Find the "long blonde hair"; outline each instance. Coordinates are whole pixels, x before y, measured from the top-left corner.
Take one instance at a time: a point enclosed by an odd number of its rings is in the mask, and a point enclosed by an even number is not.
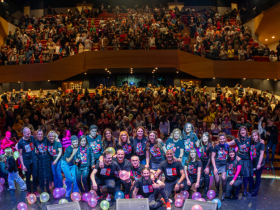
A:
[[[11,148],[7,148],[3,151],[5,152],[5,156],[8,157],[12,157],[13,156],[13,152]]]
[[[119,135],[118,143],[121,147],[122,146],[122,142],[123,144],[121,137],[124,133],[127,137],[127,144],[130,144],[130,141],[128,133],[125,131],[121,131]]]

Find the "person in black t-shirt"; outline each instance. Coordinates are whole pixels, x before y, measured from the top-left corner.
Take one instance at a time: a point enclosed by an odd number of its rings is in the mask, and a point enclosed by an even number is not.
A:
[[[277,147],[278,141],[278,130],[277,126],[275,126],[273,121],[272,120],[268,120],[268,126],[266,130],[266,134],[268,137],[268,143],[266,147],[266,159],[268,163],[269,161],[269,156],[270,158],[269,151],[271,148],[272,150],[272,155],[270,160],[271,164],[273,163],[275,154],[275,151]]]
[[[26,197],[28,197],[28,195],[32,193],[31,185],[31,181],[30,180],[32,174],[33,180],[33,194],[35,194],[38,198],[40,195],[37,191],[38,168],[38,159],[35,152],[35,139],[31,134],[31,132],[29,128],[24,128],[23,131],[23,138],[19,141],[18,145],[19,157],[22,167],[22,170],[24,170],[26,175],[27,194]]]
[[[102,167],[99,166],[100,162],[98,162],[92,172],[91,177],[92,184],[93,190],[95,190],[96,191],[98,196],[97,199],[98,200],[102,198],[101,192],[99,186],[102,185],[106,185],[107,187],[108,193],[106,199],[107,201],[111,201],[111,194],[113,194],[115,189],[115,173],[119,174],[120,170],[121,170],[120,167],[117,162],[112,160],[112,156],[110,152],[106,151],[103,153],[104,167],[100,168]]]
[[[127,171],[127,172],[131,173],[132,166],[130,162],[126,159],[125,158],[125,152],[123,149],[119,149],[118,151],[117,149],[117,156],[116,161],[118,164],[121,170]],[[129,194],[131,186],[131,181],[129,176],[129,179],[124,181],[119,178],[119,174],[115,170],[116,182],[115,192],[120,191],[120,189],[121,183],[124,187],[125,191],[124,190],[125,198],[129,198]]]
[[[168,198],[164,190],[165,184],[159,180],[157,179],[153,181],[152,181],[150,172],[149,168],[144,168],[141,173],[142,177],[136,181],[132,196],[135,199],[137,195],[141,195],[145,198],[149,198],[149,205],[151,209],[155,209],[158,208],[163,204],[161,200],[157,200],[160,196],[161,195],[166,205],[166,210],[171,210],[171,206]]]
[[[260,136],[258,130],[253,130],[252,132],[252,136],[251,151],[251,155],[253,159],[254,174],[256,175],[256,178],[254,186],[251,190],[251,194],[250,192],[249,196],[256,196],[260,187],[261,179],[261,175],[265,164],[264,157],[264,153],[265,145],[262,143],[260,143]]]
[[[242,178],[240,177],[241,167],[242,169],[241,163],[242,165],[241,161],[237,161],[236,157],[236,153],[234,148],[230,148],[229,151],[229,156],[227,160],[227,173],[228,173],[226,189],[226,194],[224,195],[223,193],[221,200],[224,200],[225,197],[230,198],[233,196],[233,199],[238,199],[240,187],[242,186]]]
[[[203,194],[203,197],[206,197],[209,189],[210,180],[209,175],[211,172],[212,165],[211,162],[211,158],[213,147],[212,145],[210,136],[208,132],[204,132],[202,135],[202,139],[200,142],[200,150],[201,156],[200,158],[202,162],[202,171],[201,171],[203,178],[205,186],[205,190]]]
[[[188,160],[185,161],[184,165],[184,169],[186,176],[185,190],[189,191],[193,183],[195,183],[195,188],[197,188],[197,192],[201,191],[200,190],[200,187],[202,182],[201,175],[202,163],[197,154],[196,149],[191,149],[190,151]]]
[[[39,185],[42,192],[46,189],[48,193],[50,193],[49,186],[49,185],[53,180],[51,165],[51,158],[49,154],[48,153],[48,142],[47,137],[44,137],[44,135],[43,130],[37,130],[37,138],[35,141],[35,146],[39,164],[38,162],[39,171],[38,169],[39,181]]]
[[[140,178],[141,178],[142,175],[141,174],[142,170],[146,167],[142,164],[140,164],[140,160],[138,156],[132,156],[131,158],[132,168],[131,172],[133,183],[132,181],[132,186],[134,186],[134,183]]]
[[[116,149],[122,149],[125,153],[125,158],[128,160],[130,160],[132,155],[133,155],[133,144],[130,140],[128,133],[125,131],[121,131],[119,137],[116,147],[118,148]]]
[[[220,133],[218,136],[219,144],[215,146],[212,152],[211,160],[212,160],[215,183],[217,191],[216,193],[216,197],[218,197],[219,193],[220,179],[219,174],[221,174],[222,184],[223,195],[225,195],[226,191],[226,172],[227,160],[229,152],[229,146],[226,142],[226,134],[224,133]]]
[[[164,189],[167,196],[168,198],[172,192],[173,189],[175,193],[183,189],[184,187],[185,174],[184,169],[181,162],[175,162],[175,159],[174,154],[172,150],[168,150],[167,152],[166,150],[166,160],[161,163],[155,175],[154,174],[155,179],[159,177],[162,173],[165,175],[165,187]]]

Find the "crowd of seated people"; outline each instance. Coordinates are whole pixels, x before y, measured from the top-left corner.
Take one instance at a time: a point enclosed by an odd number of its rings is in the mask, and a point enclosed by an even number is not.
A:
[[[146,88],[125,85],[120,88],[115,87],[107,88],[101,84],[91,94],[86,88],[84,93],[75,89],[71,91],[63,92],[61,88],[52,93],[41,90],[35,95],[31,90],[6,92],[1,97],[2,119],[5,119],[5,136],[1,141],[1,177],[13,172],[5,170],[5,158],[11,158],[12,151],[18,150],[21,169],[25,171],[26,183],[20,181],[22,190],[28,190],[27,196],[33,191],[35,195],[40,196],[37,190],[38,182],[42,192],[49,189],[49,183],[53,181],[55,189],[63,186],[61,170],[66,178],[66,197],[69,197],[73,186],[73,192],[89,192],[91,188],[97,192],[97,199],[103,198],[98,186],[106,184],[108,193],[106,200],[110,201],[113,194],[120,189],[120,185],[124,185],[125,198],[134,198],[139,194],[145,197],[150,197],[149,191],[142,191],[143,179],[150,183],[157,178],[153,186],[155,191],[162,189],[159,194],[164,198],[162,202],[151,196],[150,207],[166,204],[167,209],[171,209],[169,199],[172,191],[190,190],[191,185],[195,182],[195,189],[200,192],[203,182],[205,187],[203,196],[206,196],[209,189],[209,175],[213,169],[217,195],[219,196],[220,178],[222,182],[222,201],[226,198],[238,199],[240,185],[244,184],[244,196],[256,196],[259,190],[261,173],[264,165],[264,152],[266,143],[266,160],[273,162],[278,142],[278,130],[280,119],[280,102],[276,100],[275,96],[267,91],[257,92],[238,84],[231,90],[227,87],[222,89],[219,85],[210,92],[207,87],[201,88],[198,83],[194,83],[190,86],[174,87],[153,87],[149,84]],[[125,170],[134,175],[121,182],[120,177],[124,174],[121,170]],[[112,162],[112,147],[117,151]],[[88,187],[87,177],[90,177],[92,185]],[[165,182],[159,177],[163,172],[165,176]],[[257,178],[254,186],[253,182],[253,176],[254,172]],[[30,183],[31,173],[33,178],[33,190]],[[229,147],[234,145],[238,146],[238,151]],[[9,182],[9,190],[16,188]],[[233,164],[233,168],[224,167],[228,164]],[[272,158],[268,153],[272,148]],[[172,172],[167,171],[171,166]],[[246,193],[248,181],[249,189]],[[253,160],[249,158],[251,153]],[[224,175],[228,172],[229,176]]]
[[[225,14],[221,15],[218,11],[210,7],[209,10],[196,11],[188,8],[184,10],[182,17],[183,22],[189,27],[190,34],[185,34],[183,40],[184,43],[180,46],[181,50],[191,52],[197,55],[215,60],[228,60],[251,61],[275,61],[280,59],[276,57],[280,52],[280,45],[276,47],[275,51],[271,50],[266,46],[260,46],[258,42],[254,42],[252,37],[251,30],[248,26],[244,27],[241,22],[239,13],[235,10],[230,11],[226,10]],[[191,43],[191,38],[195,38],[195,43]]]

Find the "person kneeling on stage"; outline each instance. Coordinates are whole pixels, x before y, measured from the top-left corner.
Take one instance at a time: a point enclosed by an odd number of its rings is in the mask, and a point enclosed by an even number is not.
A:
[[[164,190],[165,184],[156,178],[153,182],[150,177],[150,172],[149,168],[144,168],[142,171],[142,177],[136,181],[135,186],[133,192],[133,198],[136,198],[137,195],[141,195],[145,198],[149,198],[149,205],[151,209],[155,209],[160,207],[163,203],[161,200],[157,200],[160,196],[161,195],[164,200],[166,204],[166,208],[167,210],[171,210],[171,205],[167,196]]]
[[[122,171],[126,171],[130,173],[131,173],[132,167],[131,163],[126,159],[123,157],[125,157],[125,153],[123,149],[119,149],[118,151],[117,149],[117,158],[115,159],[117,163]],[[115,192],[120,191],[121,184],[122,186],[123,184],[125,191],[124,190],[125,198],[127,199],[129,198],[129,194],[131,186],[131,181],[129,176],[128,180],[121,180],[119,177],[119,175],[116,170],[115,174],[116,178],[116,183]]]
[[[168,199],[172,192],[173,189],[175,193],[176,193],[184,188],[184,184],[183,181],[185,180],[185,176],[184,169],[181,162],[176,162],[175,159],[174,154],[172,150],[167,150],[166,155],[166,160],[161,163],[154,177],[157,178],[163,173],[165,176],[165,185],[164,189]]]
[[[201,174],[202,163],[197,154],[196,149],[191,149],[190,151],[188,160],[185,161],[185,165],[184,167],[186,178],[186,184],[185,188],[188,192],[189,191],[193,183],[195,183],[195,187],[199,193],[201,184],[202,183]]]
[[[112,160],[112,156],[110,152],[106,151],[103,153],[104,161],[104,167],[102,168],[99,167],[100,162],[97,163],[91,174],[91,178],[93,189],[94,190],[96,191],[98,196],[97,199],[98,200],[102,198],[101,192],[99,186],[104,185],[106,185],[108,193],[106,199],[107,201],[111,201],[111,196],[114,192],[115,188],[115,173],[119,174],[120,170],[121,170],[119,165],[114,161]]]
[[[232,195],[233,197],[233,199],[238,199],[239,193],[239,191],[242,185],[242,178],[239,176],[241,171],[241,161],[237,161],[236,157],[236,153],[234,148],[230,148],[229,151],[229,157],[227,161],[227,170],[228,174],[226,188],[226,198],[231,198]]]

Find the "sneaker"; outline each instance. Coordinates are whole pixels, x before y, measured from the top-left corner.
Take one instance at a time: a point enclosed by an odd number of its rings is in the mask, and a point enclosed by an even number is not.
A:
[[[26,197],[26,198],[32,193],[29,192],[27,192]]]
[[[125,197],[125,199],[129,199],[129,194],[126,194]]]
[[[9,188],[6,190],[14,190],[16,189]]]
[[[164,199],[163,198],[159,199],[162,201],[165,206],[166,204],[166,203]],[[172,199],[169,199],[167,203],[173,204],[171,203],[173,202]]]
[[[106,199],[107,201],[111,201],[111,196],[108,192]]]
[[[171,206],[170,202],[167,202],[166,205],[166,210],[171,210]]]
[[[98,196],[97,195],[96,200],[99,200],[103,198],[103,196]]]
[[[36,197],[40,197],[40,195],[37,191],[32,194],[36,195]]]
[[[26,188],[22,189],[20,190],[23,191],[27,190],[27,188]]]

